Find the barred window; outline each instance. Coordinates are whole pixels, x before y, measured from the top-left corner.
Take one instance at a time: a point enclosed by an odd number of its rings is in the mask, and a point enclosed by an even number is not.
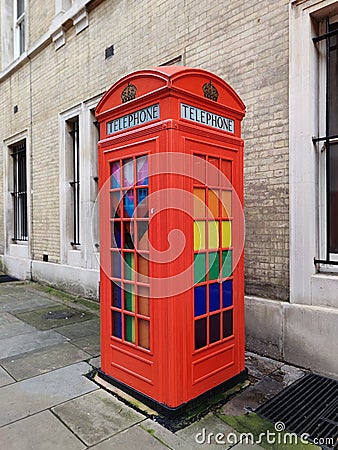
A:
[[[73,219],[73,239],[71,243],[71,246],[80,245],[80,165],[79,156],[80,158],[79,149],[79,119],[80,118],[76,117],[68,121],[68,124],[70,129],[69,133],[71,137],[72,141],[71,155],[72,165],[72,179],[70,182],[72,189],[72,203],[73,211],[72,209]]]
[[[28,241],[27,212],[27,179],[26,156],[26,144],[24,140],[23,142],[17,144],[11,148],[11,156],[13,159],[13,187],[12,198],[13,196],[14,232],[13,241]]]

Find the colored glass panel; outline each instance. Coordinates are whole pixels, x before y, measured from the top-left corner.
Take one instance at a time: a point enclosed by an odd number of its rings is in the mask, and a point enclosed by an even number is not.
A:
[[[209,285],[209,312],[215,311],[220,309],[220,284],[218,283],[212,283],[210,284]]]
[[[194,313],[195,317],[205,314],[206,314],[206,286],[199,286],[194,288]]]
[[[138,157],[136,161],[137,163],[137,185],[147,185],[148,183],[148,157],[145,155],[141,157]]]
[[[112,251],[112,277],[117,278],[121,278],[121,256],[119,252],[118,251],[114,251],[113,253]]]
[[[138,345],[146,349],[150,349],[150,325],[149,321],[142,319],[138,319]]]
[[[135,317],[127,315],[124,315],[125,338],[126,341],[133,343],[135,343]]]
[[[209,221],[208,224],[208,247],[209,249],[218,248],[219,246],[219,222],[217,221]]]
[[[206,164],[205,157],[203,157],[199,155],[194,155],[193,160],[193,171],[194,183],[197,184],[202,184],[204,185],[206,181]]]
[[[210,217],[217,218],[219,215],[219,193],[220,192],[209,189],[208,192],[208,216]]]
[[[124,255],[125,261],[124,270],[125,270],[124,274],[124,278],[130,280],[134,280],[135,274],[135,257],[134,253],[125,253]]]
[[[124,160],[123,165],[123,186],[125,187],[129,187],[133,185],[134,183],[134,166],[132,158]]]
[[[206,254],[204,253],[199,253],[194,255],[194,283],[198,283],[206,280]]]
[[[138,218],[145,218],[149,217],[148,196],[148,189],[146,188],[142,188],[137,190],[137,209],[136,213]]]
[[[148,283],[149,280],[148,275],[149,277],[149,261],[147,257],[144,257],[140,254],[138,254],[138,278],[140,282],[144,283]]]
[[[116,162],[111,163],[110,167],[111,169],[111,188],[114,189],[119,188],[120,186],[120,164],[117,160]]]
[[[222,247],[227,248],[227,247],[231,247],[231,222],[229,221],[222,221]]]
[[[112,306],[119,308],[122,308],[122,294],[121,287],[116,284],[113,281],[112,283]]]
[[[111,223],[112,228],[113,236],[112,235],[111,246],[114,248],[121,248],[121,222],[118,220],[114,220],[112,224]]]
[[[205,211],[206,193],[205,189],[201,188],[194,188],[193,192],[194,194],[194,217],[196,218],[201,217],[205,217]]]
[[[194,250],[196,250],[205,249],[206,243],[206,237],[205,222],[203,221],[195,221],[194,224]]]
[[[232,280],[229,280],[222,283],[222,292],[223,298],[222,302],[223,308],[226,308],[232,306],[233,302],[232,289]]]
[[[112,335],[119,338],[122,338],[122,315],[121,313],[117,311],[113,311],[112,314]]]
[[[226,177],[228,179],[231,184],[232,180],[232,162],[230,161],[222,160],[221,164],[221,168],[222,172]],[[223,185],[225,184],[223,183],[221,183],[223,187],[227,187]]]
[[[123,244],[123,248],[128,249],[133,249],[134,247],[134,226],[133,222],[129,221],[123,221],[123,238],[124,236]]]
[[[203,319],[196,320],[195,323],[195,348],[196,350],[205,346],[206,346],[207,342],[207,323],[206,318],[201,318]]]
[[[232,213],[232,192],[230,191],[222,191],[222,217],[225,218],[231,217]]]
[[[216,342],[220,340],[220,314],[216,314],[209,317],[209,342],[211,343]]]
[[[125,292],[125,309],[128,311],[135,312],[135,297],[134,286],[132,285],[125,285],[124,294]]]
[[[218,158],[208,157],[208,162],[211,166],[208,165],[207,169],[208,177],[208,185],[214,186],[218,186],[219,184],[219,160]]]
[[[223,338],[225,338],[232,335],[233,333],[233,310],[231,309],[232,310],[227,310],[223,312]]]
[[[138,221],[137,224],[137,246],[138,250],[149,250],[148,231],[148,225],[149,225],[148,221]]]
[[[209,279],[211,280],[215,280],[219,278],[220,271],[219,266],[219,253],[217,252],[210,252],[208,256],[209,258]]]
[[[142,286],[138,286],[138,313],[145,316],[149,316],[150,315],[149,294],[149,288]]]
[[[222,277],[225,278],[230,277],[232,273],[232,251],[228,250],[230,251],[223,251],[222,254]]]
[[[120,218],[121,216],[121,210],[120,197],[120,193],[118,192],[111,192],[111,217],[114,218]]]
[[[124,217],[127,218],[132,218],[134,214],[134,192],[133,190],[129,190],[124,193],[123,199],[124,213]]]

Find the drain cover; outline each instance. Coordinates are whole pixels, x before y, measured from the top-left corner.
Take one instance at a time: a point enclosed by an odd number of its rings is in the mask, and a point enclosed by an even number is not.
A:
[[[70,310],[57,310],[55,311],[50,311],[44,314],[44,318],[47,319],[51,319],[53,320],[58,319],[62,320],[63,319],[69,319],[76,313]]]
[[[309,434],[309,440],[327,450],[338,450],[338,381],[317,375],[309,373],[282,391],[273,398],[258,408],[255,412],[265,418],[275,423],[282,422],[287,430],[301,435],[305,433]]]

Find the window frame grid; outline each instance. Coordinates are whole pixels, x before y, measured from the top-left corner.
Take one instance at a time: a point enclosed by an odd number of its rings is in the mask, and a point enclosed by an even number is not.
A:
[[[28,241],[28,216],[27,193],[27,170],[26,147],[26,141],[22,141],[21,143],[15,144],[12,148],[11,156],[13,159],[13,190],[11,193],[13,200],[13,215],[14,229],[12,241],[14,242],[21,241]]]

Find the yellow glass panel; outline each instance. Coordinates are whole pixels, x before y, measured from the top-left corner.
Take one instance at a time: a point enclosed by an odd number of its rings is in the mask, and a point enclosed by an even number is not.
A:
[[[208,248],[211,249],[219,248],[219,222],[217,221],[209,221],[208,224]]]
[[[222,217],[231,217],[232,215],[232,192],[230,191],[222,191]]]
[[[203,221],[195,221],[194,224],[194,250],[196,250],[205,249],[206,241],[206,237],[205,222]]]
[[[210,189],[208,191],[208,209],[209,209],[208,213],[209,217],[212,217],[217,218],[219,215],[219,202],[218,191],[214,191]]]
[[[229,221],[223,221],[222,224],[222,247],[228,248],[226,247],[231,247],[231,222]]]
[[[205,189],[201,188],[194,188],[193,192],[194,194],[194,215],[196,218],[199,217],[205,217],[205,200],[206,202],[205,195]]]

